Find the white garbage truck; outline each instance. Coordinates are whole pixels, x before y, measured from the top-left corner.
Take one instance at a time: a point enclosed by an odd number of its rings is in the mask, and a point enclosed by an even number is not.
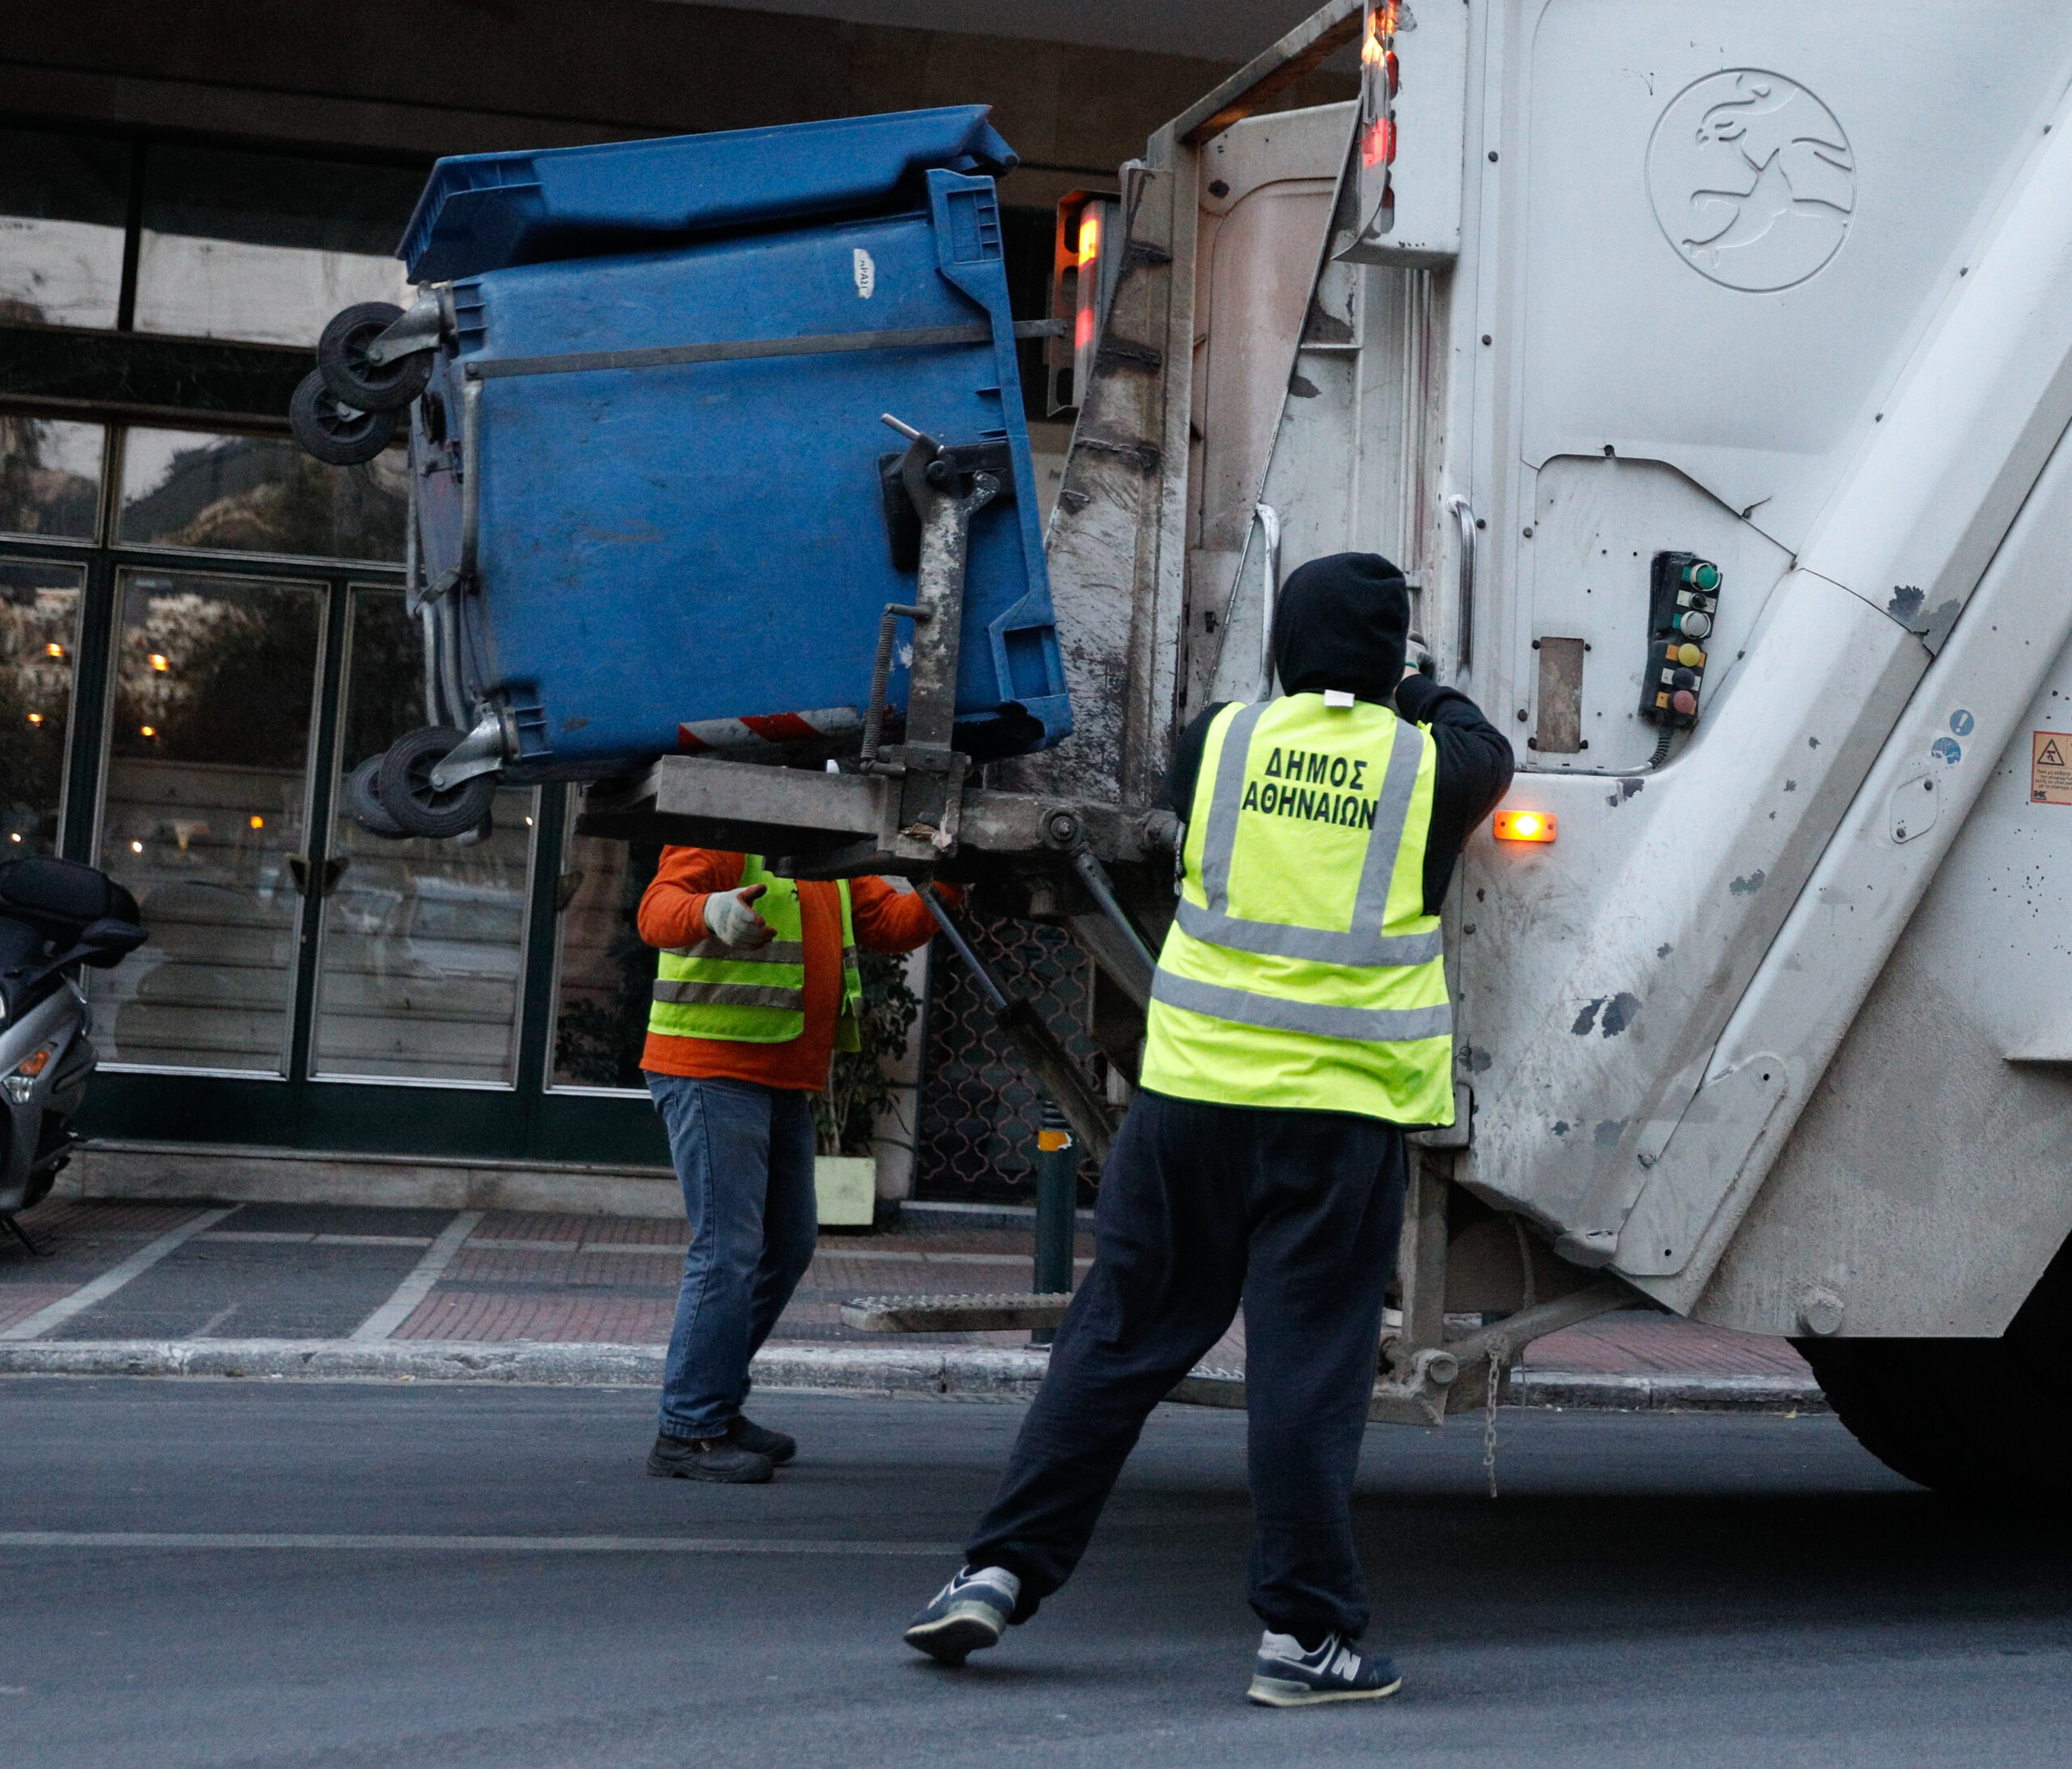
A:
[[[1047,546],[1076,730],[1060,747],[993,766],[916,840],[894,780],[751,771],[682,757],[592,795],[595,827],[820,830],[823,865],[961,860],[1079,929],[1127,1006],[1145,982],[1128,917],[1155,940],[1171,909],[1170,821],[1154,808],[1176,732],[1205,704],[1274,693],[1267,643],[1278,582],[1302,561],[1347,549],[1381,551],[1403,567],[1435,668],[1513,734],[1519,769],[1501,811],[1470,840],[1446,918],[1457,1048],[1457,1125],[1424,1135],[1399,1268],[1404,1323],[1381,1360],[1374,1416],[1426,1423],[1484,1402],[1532,1338],[1641,1297],[1696,1321],[1792,1339],[1861,1440],[1900,1472],[1950,1491],[2063,1497],[2072,1411],[2072,8],[2008,0],[1336,0],[1151,140],[1061,249],[1060,317],[1093,316],[1050,346],[1076,418]],[[1331,55],[1359,57],[1357,102],[1276,112],[1274,89]]]

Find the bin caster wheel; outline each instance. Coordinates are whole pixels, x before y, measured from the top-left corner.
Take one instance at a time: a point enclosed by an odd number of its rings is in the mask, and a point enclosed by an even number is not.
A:
[[[349,811],[363,828],[376,836],[391,839],[406,838],[410,834],[383,806],[379,797],[378,778],[383,758],[379,753],[367,758],[355,769],[347,781],[346,796]]]
[[[435,766],[463,740],[464,733],[448,728],[420,728],[397,740],[382,757],[375,791],[381,808],[407,834],[441,838],[457,836],[481,825],[491,808],[496,783],[494,774],[478,774],[447,790],[435,787],[430,778]]]
[[[379,456],[395,438],[401,424],[397,412],[370,410],[345,405],[333,394],[318,372],[313,371],[299,383],[291,399],[289,414],[291,430],[298,443],[315,458],[331,465],[348,466],[363,464]]]
[[[367,353],[376,339],[403,315],[403,309],[389,303],[360,303],[341,311],[325,326],[316,348],[317,371],[334,397],[342,404],[365,411],[394,411],[407,405],[425,389],[435,364],[435,352],[427,348],[380,363],[370,359]]]

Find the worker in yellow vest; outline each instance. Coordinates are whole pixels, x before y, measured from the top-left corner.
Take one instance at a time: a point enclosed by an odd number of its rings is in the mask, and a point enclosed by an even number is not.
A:
[[[1273,653],[1284,698],[1208,707],[1182,736],[1166,792],[1184,822],[1181,898],[1154,975],[1140,1086],[1108,1156],[1098,1195],[1094,1265],[1060,1325],[1047,1377],[961,1570],[913,1621],[908,1643],[947,1664],[996,1643],[1068,1577],[1149,1411],[1245,1312],[1250,1470],[1255,1522],[1248,1594],[1264,1628],[1248,1694],[1272,1707],[1384,1697],[1400,1686],[1392,1661],[1359,1649],[1369,1603],[1351,1529],[1350,1494],[1377,1367],[1383,1296],[1392,1276],[1407,1181],[1406,1126],[1450,1124],[1454,1114],[1451,1017],[1439,918],[1460,846],[1510,783],[1510,745],[1464,696],[1404,667],[1410,604],[1402,574],[1378,555],[1341,554],[1306,564],[1286,580],[1276,618]]]
[[[652,1475],[741,1483],[762,1483],[797,1450],[792,1436],[745,1418],[749,1362],[770,1333],[812,1259],[817,1234],[812,1096],[826,1088],[834,1051],[858,1050],[862,986],[857,948],[904,952],[926,944],[935,926],[923,900],[879,878],[801,882],[776,876],[754,855],[670,846],[643,898],[637,921],[642,939],[660,949],[642,1066],[666,1129],[692,1232],[665,1366],[659,1430],[647,1467]]]

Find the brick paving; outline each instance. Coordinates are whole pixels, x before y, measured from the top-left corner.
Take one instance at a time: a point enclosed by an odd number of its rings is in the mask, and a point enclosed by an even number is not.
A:
[[[78,1203],[50,1200],[22,1215],[19,1220],[40,1243],[121,1236],[138,1239],[153,1238],[192,1220],[205,1206],[201,1204],[109,1202]]]
[[[0,1293],[0,1330],[70,1294],[75,1284],[19,1283],[10,1284]]]
[[[1695,1323],[1667,1314],[1620,1312],[1537,1340],[1529,1347],[1524,1361],[1528,1368],[1580,1373],[1705,1375],[1770,1374],[1812,1380],[1809,1365],[1785,1340]]]
[[[516,1341],[631,1344],[666,1343],[673,1313],[673,1300],[635,1300],[612,1296],[488,1293],[443,1285],[436,1288],[393,1334],[397,1338],[470,1342]]]
[[[486,1213],[394,1337],[409,1341],[666,1343],[689,1231],[683,1220],[503,1212]],[[814,1260],[772,1338],[775,1345],[847,1343],[1006,1346],[1026,1344],[1026,1333],[945,1334],[907,1338],[857,1333],[839,1320],[841,1304],[866,1295],[1027,1292],[1033,1279],[1030,1229],[1014,1225],[936,1224],[912,1215],[897,1231],[824,1233]],[[1573,1373],[1811,1376],[1803,1361],[1785,1343],[1636,1310],[1611,1314],[1535,1343],[1525,1360],[1532,1369]],[[198,1203],[49,1203],[23,1215],[24,1225],[54,1257],[32,1261],[20,1249],[0,1243],[0,1330],[56,1301],[196,1215]],[[288,1242],[349,1226],[360,1237],[376,1237],[387,1216],[356,1207],[348,1225],[332,1207],[244,1206],[206,1240]],[[1242,1316],[1203,1361],[1212,1367],[1242,1372],[1246,1360]],[[421,1241],[434,1232],[441,1212],[393,1213]],[[304,1232],[242,1233],[241,1221],[282,1219],[285,1211]],[[1075,1237],[1076,1269],[1083,1275],[1093,1252],[1090,1234]]]

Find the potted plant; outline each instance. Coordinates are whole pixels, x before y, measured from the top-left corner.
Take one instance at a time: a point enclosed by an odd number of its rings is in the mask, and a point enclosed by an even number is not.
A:
[[[834,1053],[828,1091],[813,1101],[819,1148],[815,1171],[819,1221],[824,1226],[864,1227],[873,1222],[876,1202],[875,1126],[893,1101],[895,1088],[887,1067],[903,1053],[921,1003],[907,982],[906,957],[865,950],[858,954],[862,989],[859,1023],[860,1049]]]

